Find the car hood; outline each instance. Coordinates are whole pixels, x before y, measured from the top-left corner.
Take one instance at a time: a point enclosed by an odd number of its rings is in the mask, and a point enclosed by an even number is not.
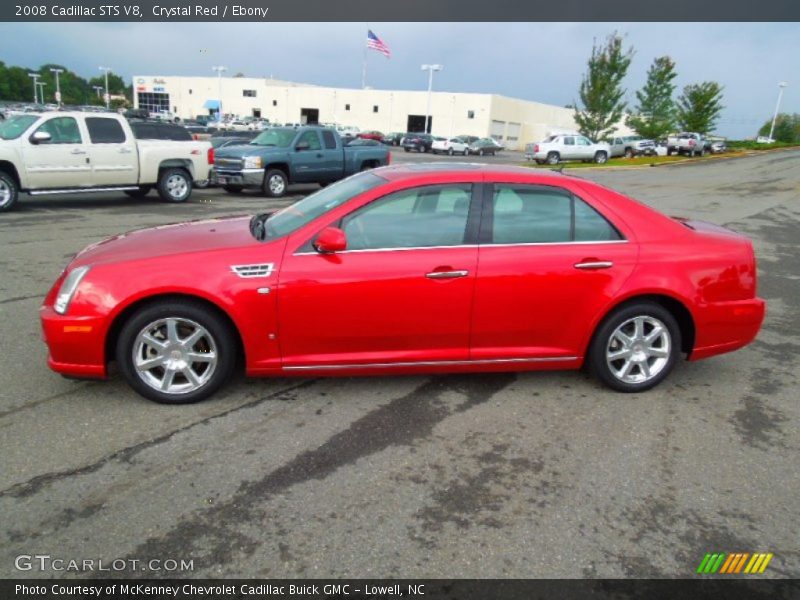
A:
[[[215,161],[221,159],[240,159],[245,156],[262,156],[266,154],[281,153],[285,153],[290,149],[271,146],[264,146],[247,144],[223,147],[215,151]]]
[[[116,263],[199,252],[230,249],[259,244],[252,236],[249,229],[250,217],[230,217],[188,222],[130,231],[104,240],[88,246],[76,255],[73,266]]]

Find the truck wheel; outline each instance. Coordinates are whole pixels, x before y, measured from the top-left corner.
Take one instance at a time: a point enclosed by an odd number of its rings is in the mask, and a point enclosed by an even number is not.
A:
[[[135,190],[127,190],[123,192],[130,197],[137,198],[141,198],[146,196],[152,190],[152,186],[139,186],[139,188]]]
[[[624,154],[625,158],[630,159],[632,159],[634,156],[633,150],[630,148],[626,148]]]
[[[547,156],[546,161],[548,164],[553,165],[558,164],[560,157],[558,153],[556,152],[549,152]]]
[[[270,169],[266,172],[263,184],[263,190],[266,195],[273,198],[282,197],[285,193],[288,185],[288,181],[285,173],[279,169]]]
[[[10,211],[15,205],[18,198],[19,190],[16,182],[12,176],[4,171],[0,171],[0,212]]]
[[[597,151],[594,157],[594,162],[597,164],[603,164],[607,162],[608,156],[606,152],[602,151]]]
[[[236,185],[227,185],[223,187],[223,188],[225,192],[234,194],[238,194],[242,193],[243,189],[243,187]]]
[[[186,201],[191,195],[193,186],[191,177],[183,168],[170,168],[163,170],[158,183],[158,191],[161,198],[165,201],[175,203],[180,203]]]

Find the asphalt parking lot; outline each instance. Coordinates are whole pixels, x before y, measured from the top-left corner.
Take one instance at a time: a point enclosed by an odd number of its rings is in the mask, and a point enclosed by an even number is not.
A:
[[[579,372],[380,378],[237,380],[213,399],[202,404],[172,407],[153,404],[134,394],[118,376],[106,382],[67,381],[48,370],[36,311],[67,259],[88,243],[126,230],[184,220],[257,212],[286,203],[251,194],[229,196],[215,189],[200,191],[183,206],[117,195],[66,198],[21,198],[18,210],[0,216],[0,331],[4,355],[0,365],[0,577],[48,577],[64,573],[15,571],[14,556],[39,553],[67,559],[194,559],[192,572],[127,572],[132,575],[283,577],[691,577],[706,552],[774,552],[766,577],[800,577],[797,517],[800,507],[797,471],[800,283],[800,151],[786,151],[745,158],[634,170],[581,170],[579,174],[629,194],[668,213],[722,223],[753,238],[759,262],[759,294],[768,300],[768,317],[756,342],[742,351],[695,363],[684,363],[658,388],[642,395],[617,395]],[[313,187],[293,189],[293,200]],[[400,152],[397,161],[422,159]]]

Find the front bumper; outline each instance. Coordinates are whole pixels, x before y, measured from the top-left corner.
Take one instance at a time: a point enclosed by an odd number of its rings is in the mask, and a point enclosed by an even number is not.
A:
[[[696,323],[696,335],[695,346],[688,360],[698,360],[736,350],[745,346],[754,340],[760,329],[764,319],[766,310],[766,302],[760,298],[755,298],[750,300],[723,302],[709,304],[697,310],[695,317]]]
[[[227,170],[218,170],[214,169],[214,176],[218,185],[227,186],[225,185],[248,187],[261,187],[263,183],[265,173],[264,169],[255,169]]]
[[[48,347],[48,366],[54,371],[67,376],[85,378],[105,378],[107,374],[104,344],[107,330],[105,318],[99,317],[72,317],[56,313],[51,306],[45,305],[40,310],[43,338]]]

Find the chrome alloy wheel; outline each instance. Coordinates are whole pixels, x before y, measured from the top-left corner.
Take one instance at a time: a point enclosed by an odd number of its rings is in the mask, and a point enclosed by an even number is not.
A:
[[[269,188],[272,193],[276,195],[282,195],[285,190],[285,182],[282,176],[277,174],[273,174],[268,181]]]
[[[13,192],[9,185],[4,181],[0,178],[0,207],[4,207],[11,202]]]
[[[182,318],[168,318],[155,321],[145,326],[136,337],[133,346],[133,364],[139,377],[150,387],[167,394],[185,394],[201,388],[211,379],[218,363],[217,345],[209,331],[194,321]]]
[[[606,347],[606,360],[611,373],[619,380],[626,383],[639,384],[649,381],[658,375],[668,363],[671,351],[671,338],[667,325],[652,316],[636,316],[624,322],[613,331]]]
[[[172,198],[179,199],[184,197],[188,192],[188,183],[185,177],[179,174],[173,174],[166,180],[166,187],[169,194]]]

